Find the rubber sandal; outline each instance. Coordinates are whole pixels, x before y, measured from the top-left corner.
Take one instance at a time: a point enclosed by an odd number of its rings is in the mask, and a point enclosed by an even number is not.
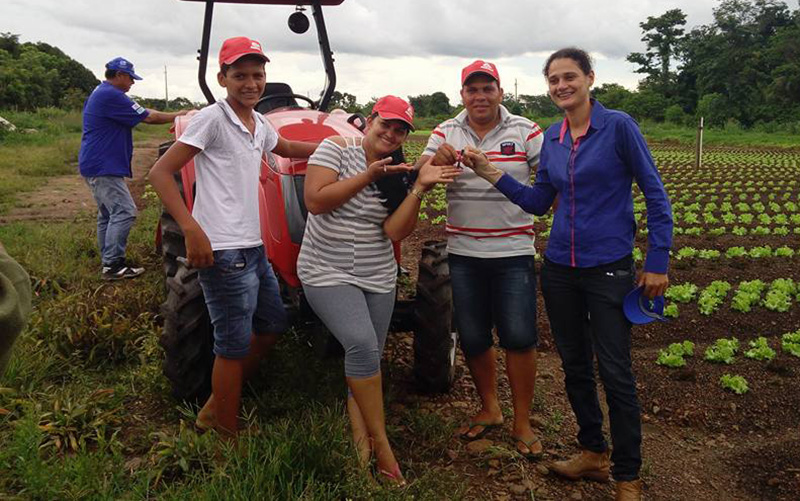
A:
[[[518,436],[513,436],[515,451],[527,459],[538,459],[542,457],[544,452],[543,446],[539,438],[535,437],[527,441]],[[522,452],[519,446],[521,444],[529,451],[526,453]],[[538,450],[537,452],[532,451],[535,445]]]
[[[491,430],[499,428],[502,426],[502,423],[476,422],[470,422],[467,429],[462,433],[460,434],[460,438],[469,441],[474,441],[482,438],[488,434]],[[470,435],[470,433],[474,428],[479,426],[483,427],[481,431],[474,435]]]
[[[405,487],[407,483],[402,474],[398,463],[396,463],[392,471],[388,471],[380,468],[378,468],[379,479],[381,483],[393,486],[394,487]]]

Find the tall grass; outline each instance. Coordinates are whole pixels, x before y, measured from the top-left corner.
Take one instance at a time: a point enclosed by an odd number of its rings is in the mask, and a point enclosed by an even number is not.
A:
[[[345,392],[341,360],[316,360],[301,332],[289,331],[244,393],[243,412],[250,426],[236,447],[227,446],[212,433],[199,436],[192,427],[196,409],[170,399],[168,383],[160,371],[163,354],[157,342],[160,329],[159,304],[164,299],[159,260],[152,243],[160,207],[149,200],[129,238],[129,253],[149,270],[136,280],[110,284],[100,281],[93,218],[88,214],[64,223],[22,222],[0,227],[0,240],[32,275],[36,294],[31,322],[16,344],[8,370],[0,378],[0,497],[15,496],[31,499],[311,499],[440,499],[442,491],[457,499],[465,491],[451,472],[430,467],[444,451],[452,429],[443,419],[411,408],[390,415],[389,433],[412,485],[403,491],[388,490],[371,481],[357,466],[343,407]],[[399,392],[388,382],[387,395]]]

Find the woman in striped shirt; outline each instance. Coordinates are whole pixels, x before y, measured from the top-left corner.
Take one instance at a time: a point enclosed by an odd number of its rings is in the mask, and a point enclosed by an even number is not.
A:
[[[392,155],[399,151],[413,126],[413,109],[404,99],[386,95],[375,103],[363,138],[330,137],[323,141],[309,160],[305,183],[305,201],[309,213],[298,263],[298,272],[307,300],[317,315],[345,348],[345,374],[349,390],[347,406],[354,439],[361,462],[366,465],[374,451],[379,475],[401,486],[405,482],[386,435],[380,368],[380,359],[394,306],[397,269],[392,243],[408,236],[415,226],[423,193],[438,182],[449,183],[461,171],[455,167],[426,165],[421,168],[410,192],[401,178],[413,171],[413,166],[403,163],[393,164]]]

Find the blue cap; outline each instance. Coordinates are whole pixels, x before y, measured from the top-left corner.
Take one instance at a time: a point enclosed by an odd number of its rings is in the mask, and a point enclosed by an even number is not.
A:
[[[663,296],[656,297],[651,300],[643,296],[644,286],[640,286],[628,293],[624,299],[623,306],[624,313],[630,322],[634,324],[646,324],[656,320],[661,321],[667,321],[663,314],[665,304]]]
[[[121,57],[118,57],[113,59],[106,64],[106,69],[110,70],[114,70],[126,73],[130,75],[134,80],[142,80],[142,78],[134,72],[134,67],[132,63],[126,59]]]

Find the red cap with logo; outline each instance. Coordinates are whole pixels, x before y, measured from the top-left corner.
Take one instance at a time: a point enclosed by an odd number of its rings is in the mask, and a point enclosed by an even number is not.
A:
[[[232,64],[242,57],[248,55],[255,55],[261,57],[266,62],[270,61],[263,52],[261,45],[258,41],[250,39],[246,37],[234,37],[224,41],[220,50],[219,57],[219,66]]]
[[[388,120],[400,120],[408,124],[413,131],[414,127],[413,123],[414,113],[414,108],[406,101],[401,98],[392,95],[388,95],[379,99],[373,107],[372,112],[377,114],[382,118]]]
[[[499,73],[495,65],[492,63],[481,60],[477,60],[462,69],[461,80],[462,85],[473,75],[477,73],[482,73],[494,78],[500,85],[500,80]]]

